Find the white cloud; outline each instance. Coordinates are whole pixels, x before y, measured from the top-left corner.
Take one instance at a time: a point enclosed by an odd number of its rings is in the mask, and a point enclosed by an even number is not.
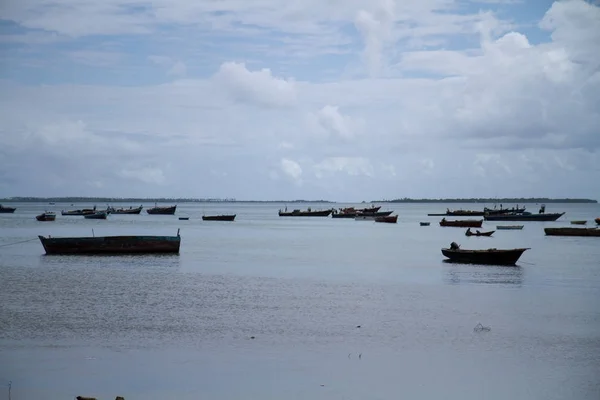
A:
[[[125,178],[137,180],[141,181],[145,183],[154,184],[162,184],[165,182],[165,178],[164,174],[162,170],[158,168],[140,168],[138,169],[122,169],[119,173],[120,176]]]
[[[361,175],[371,177],[374,175],[374,170],[369,160],[363,157],[329,157],[320,162],[313,167],[317,178],[322,178],[337,173],[342,172],[350,176],[359,176]]]
[[[249,71],[244,63],[228,62],[222,64],[214,78],[218,83],[228,90],[231,96],[235,99],[244,102],[269,106],[289,106],[295,103],[296,99],[295,83],[281,78],[274,77],[269,69],[262,69],[258,71]]]
[[[315,113],[310,113],[311,123],[315,124],[315,129],[321,134],[327,135],[337,140],[348,140],[353,139],[356,135],[360,133],[364,125],[364,121],[358,118],[353,118],[347,115],[342,114],[337,106],[326,105]]]
[[[286,158],[282,158],[280,162],[280,167],[282,172],[289,177],[294,181],[298,183],[301,182],[302,170],[299,164],[295,161]]]

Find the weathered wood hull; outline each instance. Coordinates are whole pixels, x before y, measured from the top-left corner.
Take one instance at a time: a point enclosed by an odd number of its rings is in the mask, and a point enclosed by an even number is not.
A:
[[[397,223],[398,215],[393,215],[395,216],[389,216],[375,217],[375,222],[384,223]]]
[[[111,209],[110,213],[111,212],[113,214],[140,214],[143,208],[141,205],[140,207],[127,209],[122,209],[124,208],[118,209]]]
[[[447,220],[443,220],[441,221],[440,221],[439,225],[443,227],[453,227],[470,228],[468,227],[474,228],[478,228],[482,226],[482,224],[483,220],[453,220],[451,221]]]
[[[61,211],[61,215],[66,216],[84,216],[86,215],[93,214],[97,211],[94,209],[80,209],[82,210]]]
[[[16,209],[15,207],[8,207],[0,205],[0,213],[14,213]]]
[[[220,215],[206,216],[202,216],[202,220],[207,221],[234,221],[236,216],[235,214],[233,215]]]
[[[93,214],[88,214],[84,215],[84,218],[87,219],[107,219],[108,213],[105,211],[100,211],[102,212],[91,213]]]
[[[522,230],[524,226],[522,225],[503,225],[505,226],[499,225],[501,226],[496,226],[497,230]]]
[[[479,236],[488,237],[492,236],[495,231],[482,232],[478,232],[480,233],[467,231],[465,233],[466,236]]]
[[[155,207],[147,209],[147,213],[151,215],[174,215],[176,211],[176,204],[175,206],[163,207]]]
[[[575,228],[566,227],[562,228],[545,228],[544,231],[547,236],[566,236],[589,237],[600,237],[600,229],[594,228]]]
[[[287,212],[283,211],[279,211],[279,216],[282,217],[325,217],[329,216],[332,212],[332,210],[311,211],[307,211],[293,210],[295,211]]]
[[[175,236],[116,236],[94,237],[67,237],[55,238],[38,236],[47,255],[98,255],[131,254],[172,253],[178,253],[180,248],[180,235]]]
[[[490,215],[485,215],[483,219],[490,221],[555,221],[559,219],[564,213],[534,214],[512,214]]]
[[[56,214],[54,213],[43,213],[41,214],[36,216],[36,220],[44,222],[45,221],[55,221],[56,217]]]
[[[452,262],[463,263],[489,265],[515,265],[518,260],[527,248],[512,249],[504,250],[493,249],[483,250],[472,250],[454,249],[442,248],[442,254]]]

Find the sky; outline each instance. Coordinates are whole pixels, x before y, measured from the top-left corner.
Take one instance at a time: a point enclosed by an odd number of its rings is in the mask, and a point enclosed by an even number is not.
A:
[[[328,199],[336,202],[402,198],[493,197],[582,197],[600,199],[600,1],[575,0],[101,0],[1,0],[0,9],[0,196],[69,196],[232,198],[250,200]]]

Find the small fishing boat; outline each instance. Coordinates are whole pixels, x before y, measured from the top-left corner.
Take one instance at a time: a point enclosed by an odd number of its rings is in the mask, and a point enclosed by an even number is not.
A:
[[[0,206],[0,213],[15,213],[13,212],[17,209],[15,207],[11,207],[3,206],[1,203]]]
[[[573,225],[586,225],[587,223],[587,221],[585,220],[576,220],[569,222]]]
[[[121,208],[117,209],[110,207],[106,210],[113,214],[140,214],[143,208],[142,204],[141,206],[137,207]]]
[[[566,213],[545,213],[545,205],[542,205],[538,213],[534,214],[528,212],[516,213],[501,214],[497,215],[486,214],[484,217],[485,220],[494,221],[555,221]]]
[[[189,217],[180,217],[177,219],[182,220],[189,220]]]
[[[524,226],[522,225],[498,225],[500,226],[496,226],[497,230],[522,230]]]
[[[420,222],[420,224],[419,222],[420,226],[430,226],[430,222]]]
[[[398,215],[390,216],[392,215],[388,216],[375,217],[375,222],[386,223],[397,223]]]
[[[108,213],[104,210],[96,212],[95,213],[83,215],[85,219],[107,219]]]
[[[469,227],[465,233],[466,236],[483,236],[488,237],[492,236],[495,231],[479,232],[481,231],[472,232]]]
[[[518,260],[521,256],[528,248],[504,249],[499,249],[493,248],[485,250],[468,250],[460,249],[460,246],[453,242],[449,248],[442,248],[441,250],[443,255],[448,258],[450,262],[490,265],[515,265]]]
[[[545,228],[544,231],[547,236],[566,236],[589,237],[600,237],[600,229],[596,228],[577,228],[566,227],[562,228]]]
[[[362,216],[375,217],[375,218],[379,217],[383,217],[391,215],[394,211],[377,211],[375,212],[359,212],[355,215],[358,216]]]
[[[61,211],[61,215],[66,216],[84,216],[90,214],[94,214],[96,211],[96,206],[95,206],[91,209],[82,209],[66,211],[64,210]]]
[[[176,210],[177,205],[173,206],[168,206],[160,207],[155,205],[155,207],[147,209],[147,213],[151,215],[174,215]]]
[[[37,221],[55,221],[56,217],[56,213],[52,212],[44,212],[44,213],[37,215],[36,218]]]
[[[130,254],[167,253],[179,253],[181,239],[178,230],[176,236],[116,236],[94,237],[61,237],[57,238],[38,236],[44,248],[46,254],[51,255],[59,254],[64,255],[75,255],[84,254],[89,255]]]
[[[287,211],[287,207],[285,211],[279,210],[279,216],[282,217],[326,217],[331,214],[333,210],[329,209],[330,210],[325,210],[313,211],[310,207],[305,211],[301,211],[300,209],[296,209],[290,212]]]
[[[470,228],[468,227],[475,228],[480,228],[482,225],[483,220],[446,220],[444,217],[439,223],[440,226],[445,227],[453,227]]]
[[[373,207],[365,208],[364,208],[356,210],[357,212],[368,213],[372,213],[377,212],[380,210],[381,206],[371,206]]]
[[[234,215],[216,215],[206,216],[202,216],[202,220],[205,221],[234,221],[236,214],[232,214]]]

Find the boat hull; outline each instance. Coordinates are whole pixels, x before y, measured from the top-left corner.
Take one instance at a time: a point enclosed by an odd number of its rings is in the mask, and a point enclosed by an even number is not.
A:
[[[0,204],[0,213],[14,213],[16,209],[15,207],[9,207],[1,206]]]
[[[134,214],[140,214],[143,208],[141,205],[140,207],[127,209],[111,209],[110,213],[113,214],[129,214],[133,215]]]
[[[202,220],[205,221],[234,221],[236,216],[235,214],[233,215],[222,215],[206,216],[202,216]]]
[[[397,223],[398,215],[393,215],[395,216],[387,216],[377,217],[375,218],[375,222],[384,223]]]
[[[84,215],[84,218],[87,219],[101,219],[106,220],[108,215],[109,214],[105,211],[100,211],[102,212],[91,213],[93,214],[88,214]]]
[[[148,209],[147,208],[147,213],[151,215],[174,215],[176,211],[176,206],[171,206],[169,207],[156,207]]]
[[[488,221],[555,221],[559,219],[564,213],[534,214],[513,214],[491,215],[487,215],[483,218]]]
[[[295,210],[291,212],[289,212],[279,211],[279,216],[282,217],[328,217],[332,212],[332,210],[312,211],[303,211]]]
[[[594,228],[573,228],[568,227],[564,228],[545,228],[544,231],[547,236],[566,236],[589,237],[600,237],[600,229]]]
[[[52,213],[43,213],[41,214],[36,216],[36,220],[39,221],[43,222],[48,221],[55,221],[56,217],[56,214]]]
[[[430,226],[430,222],[420,222],[420,226]]]
[[[439,225],[443,227],[453,227],[470,228],[480,228],[482,225],[483,220],[455,220],[451,221],[447,220],[444,220],[440,221]]]
[[[180,245],[180,235],[176,236],[117,236],[95,237],[69,237],[55,238],[38,236],[47,255],[99,255],[132,254],[173,253],[179,253]]]
[[[83,216],[93,214],[96,212],[95,209],[81,209],[83,210],[61,211],[61,215],[66,216]]]
[[[449,259],[450,262],[487,265],[515,265],[518,260],[527,248],[512,249],[504,250],[493,249],[483,250],[470,250],[456,249],[456,250],[445,248],[442,250],[442,254]]]
[[[475,236],[488,237],[492,236],[495,231],[482,232],[476,233],[478,232],[474,232],[466,231],[465,234],[467,236]]]
[[[522,230],[524,226],[522,225],[507,225],[503,226],[496,226],[497,230]]]

